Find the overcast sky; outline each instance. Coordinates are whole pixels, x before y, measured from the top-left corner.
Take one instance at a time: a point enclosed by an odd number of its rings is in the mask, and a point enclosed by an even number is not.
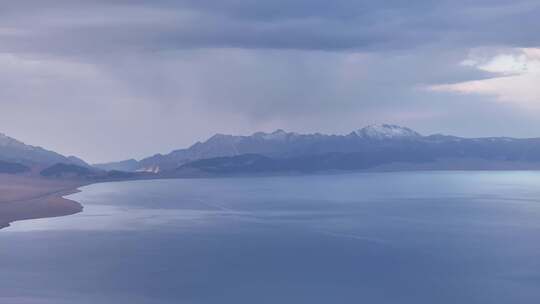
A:
[[[298,132],[346,133],[371,123],[392,123],[411,127],[422,133],[444,133],[466,136],[500,135],[522,137],[540,136],[540,1],[514,0],[441,1],[281,0],[19,0],[3,2],[0,11],[0,131],[30,144],[42,146],[69,155],[74,154],[92,162],[137,158],[188,146],[215,133],[247,134],[280,128]]]

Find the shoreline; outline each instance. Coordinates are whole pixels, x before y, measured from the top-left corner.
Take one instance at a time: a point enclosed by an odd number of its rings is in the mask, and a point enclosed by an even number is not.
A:
[[[61,180],[53,180],[28,176],[0,174],[0,230],[9,227],[11,223],[26,220],[67,216],[83,212],[84,206],[78,202],[64,197],[79,192],[81,187],[100,183],[145,180],[180,179],[195,179],[259,177],[322,175],[333,175],[367,173],[412,172],[436,172],[440,171],[447,172],[491,172],[495,171],[512,172],[540,172],[540,170],[429,170],[375,171],[361,170],[359,171],[348,171],[318,172],[318,174],[295,174],[229,175],[173,176],[162,176],[150,178],[85,181]]]
[[[25,220],[66,216],[75,214],[83,211],[83,206],[78,202],[65,198],[64,196],[80,192],[79,188],[92,183],[56,181],[49,181],[39,178],[1,175],[0,178],[0,230],[8,227],[15,222]]]
[[[74,188],[72,189],[67,189],[63,191],[59,191],[54,194],[47,194],[27,200],[19,200],[11,202],[2,203],[0,209],[2,214],[0,217],[0,230],[9,227],[13,223],[19,221],[36,219],[60,217],[71,215],[82,212],[84,208],[79,202],[65,198],[64,196],[80,192],[79,188]]]

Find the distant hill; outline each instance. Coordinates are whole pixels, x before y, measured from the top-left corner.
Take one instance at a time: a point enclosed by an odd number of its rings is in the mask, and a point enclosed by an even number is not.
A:
[[[103,164],[106,168],[130,171],[143,171],[172,175],[195,170],[224,174],[228,172],[277,172],[282,171],[309,172],[331,170],[392,170],[393,168],[409,170],[422,169],[529,169],[540,168],[540,138],[520,139],[501,137],[479,138],[465,138],[440,134],[425,136],[411,129],[394,125],[383,124],[368,126],[344,135],[301,134],[280,130],[270,133],[257,132],[249,136],[240,136],[217,134],[203,142],[198,142],[186,149],[177,150],[165,155],[159,154],[137,161],[130,160],[118,163]]]
[[[142,172],[128,172],[112,170],[110,171],[101,170],[96,168],[85,167],[72,164],[58,163],[39,171],[42,177],[51,178],[91,181],[100,181],[123,180],[134,179],[155,178],[155,176],[150,176],[146,173]]]
[[[0,173],[7,174],[15,174],[22,173],[30,171],[30,168],[21,164],[8,162],[0,160]]]
[[[29,167],[38,166],[49,166],[58,163],[72,164],[85,167],[89,167],[89,165],[81,159],[74,156],[67,157],[60,154],[40,147],[28,145],[4,134],[0,133],[0,160],[7,162],[18,163]]]
[[[95,175],[95,171],[89,169],[89,168],[71,164],[58,163],[45,169],[40,172],[41,175],[45,177],[58,177],[56,178],[65,177],[89,177]]]
[[[124,171],[128,172],[137,170],[137,169],[139,165],[138,161],[134,159],[128,159],[130,160],[120,161],[121,162],[93,164],[93,167],[108,171],[112,170],[119,171]]]
[[[205,159],[199,160],[185,164],[173,171],[162,173],[166,177],[218,176],[251,175],[286,174],[303,174],[357,171],[403,171],[426,170],[540,170],[540,162],[530,162],[506,160],[492,160],[477,158],[449,158],[433,159],[426,155],[422,155],[407,157],[393,157],[381,155],[373,158],[361,153],[356,152],[352,153],[330,153],[287,158],[271,158],[255,154],[248,154],[236,156]]]

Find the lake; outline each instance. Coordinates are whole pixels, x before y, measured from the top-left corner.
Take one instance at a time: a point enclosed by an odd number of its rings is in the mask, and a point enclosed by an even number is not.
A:
[[[129,303],[372,303],[430,303],[540,303],[540,172],[402,172],[280,177],[154,180],[96,184],[82,188],[82,192],[68,196],[84,205],[84,212],[67,217],[16,222],[9,228],[0,231],[0,304]]]

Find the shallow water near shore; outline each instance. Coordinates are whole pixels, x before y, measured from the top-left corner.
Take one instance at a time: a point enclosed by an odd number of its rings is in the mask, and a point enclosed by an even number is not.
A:
[[[107,303],[467,303],[540,303],[540,172],[400,172],[284,177],[156,180],[97,184],[81,188],[82,192],[67,197],[83,204],[84,212],[72,216],[17,222],[0,232],[0,303]]]

